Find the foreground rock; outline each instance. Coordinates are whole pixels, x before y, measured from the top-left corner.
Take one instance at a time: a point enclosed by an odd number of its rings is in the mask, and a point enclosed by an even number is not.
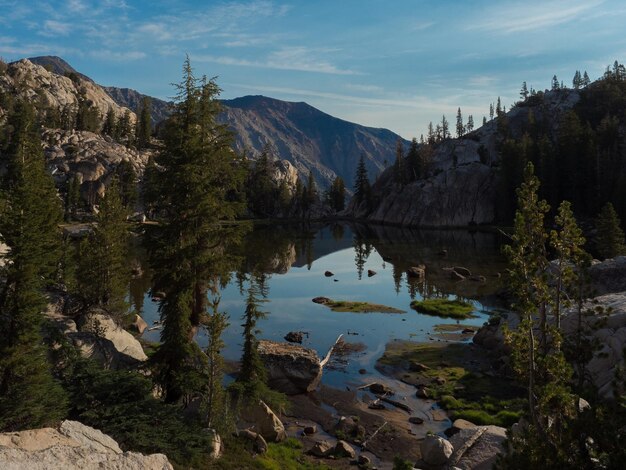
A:
[[[430,435],[423,440],[420,447],[423,461],[427,464],[433,466],[441,466],[446,463],[453,452],[453,445],[448,441],[438,436]]]
[[[283,424],[276,414],[273,412],[267,404],[260,400],[257,404],[247,407],[244,416],[246,421],[252,424],[252,429],[261,435],[266,441],[273,442],[283,442],[287,437],[286,432]]]
[[[132,470],[137,469],[174,470],[165,455],[161,454],[144,455],[139,453],[122,451],[116,441],[99,431],[75,421],[64,421],[58,429],[47,428],[11,433],[0,434],[0,467],[4,470],[47,470],[51,469],[84,470]]]
[[[495,463],[498,455],[504,453],[504,449],[503,444],[506,438],[506,429],[498,426],[481,426],[461,430],[451,438],[450,442],[454,448],[454,452],[449,459],[449,465],[464,470],[490,470]]]
[[[299,345],[263,340],[259,342],[258,350],[268,373],[268,385],[276,390],[290,395],[309,392],[316,389],[322,377],[322,369],[317,352]]]

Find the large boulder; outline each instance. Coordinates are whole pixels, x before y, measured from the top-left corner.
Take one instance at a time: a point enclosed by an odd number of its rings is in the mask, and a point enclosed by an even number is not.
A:
[[[450,442],[454,448],[454,452],[449,459],[449,465],[464,470],[489,470],[493,467],[498,455],[504,452],[503,442],[506,440],[506,429],[498,426],[480,426],[471,428],[462,429],[451,438]]]
[[[99,431],[74,421],[64,421],[58,429],[46,428],[17,432],[0,434],[0,467],[4,470],[46,470],[53,469],[76,470],[141,470],[145,469],[164,470],[174,470],[164,454],[145,455],[133,452],[123,452],[113,439]]]
[[[287,435],[283,424],[276,414],[271,409],[268,405],[261,400],[256,404],[248,406],[243,414],[245,421],[251,424],[253,430],[262,435],[265,440],[271,442],[280,442],[285,440]]]
[[[68,333],[68,337],[78,349],[83,357],[94,359],[103,366],[115,369],[134,367],[147,360],[147,356],[138,340],[131,334],[115,323],[113,319],[102,310],[94,309],[79,318],[77,322],[78,331]]]
[[[441,466],[447,463],[449,458],[453,452],[453,445],[448,441],[438,436],[428,435],[422,442],[420,448],[423,462],[431,466]]]
[[[626,292],[602,295],[586,303],[584,308],[587,313],[583,316],[582,321],[586,330],[591,332],[591,337],[601,345],[600,349],[595,351],[593,356],[587,365],[585,375],[590,378],[592,383],[602,398],[611,399],[615,396],[614,380],[618,371],[623,369],[626,365],[623,352],[626,347]],[[565,336],[573,335],[578,327],[578,314],[576,309],[571,309],[563,313],[561,325]]]
[[[309,392],[316,389],[322,377],[322,369],[319,358],[314,350],[293,344],[263,340],[259,342],[258,349],[259,354],[264,363],[267,370],[268,384],[273,389],[289,395]]]

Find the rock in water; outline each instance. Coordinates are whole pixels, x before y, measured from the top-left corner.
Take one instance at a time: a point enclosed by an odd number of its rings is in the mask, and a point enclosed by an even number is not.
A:
[[[408,277],[416,278],[419,279],[423,279],[425,276],[425,269],[426,269],[424,265],[421,265],[417,266],[411,267],[407,269],[407,273]]]
[[[74,421],[64,421],[58,429],[46,428],[0,434],[0,467],[4,470],[20,470],[24,469],[35,470],[60,469],[69,470],[105,470],[110,469],[141,470],[145,469],[164,470],[174,470],[164,454],[145,455],[133,452],[122,452],[117,442],[100,431]]]
[[[258,351],[268,373],[268,385],[272,388],[283,393],[290,395],[309,392],[316,389],[322,377],[322,368],[320,364],[320,360],[315,351],[298,345],[271,341],[261,340],[258,346]]]
[[[333,275],[335,274],[330,271],[325,271],[325,275],[326,277],[330,277],[335,276]]]
[[[291,343],[297,343],[301,344],[303,340],[303,332],[299,332],[294,331],[287,333],[284,338],[287,341]]]
[[[369,269],[367,272],[368,277],[371,277],[377,274],[376,271]]]
[[[436,466],[441,466],[447,463],[449,458],[452,454],[454,449],[451,443],[445,439],[437,436],[429,435],[423,440],[420,447],[423,461],[429,465]]]

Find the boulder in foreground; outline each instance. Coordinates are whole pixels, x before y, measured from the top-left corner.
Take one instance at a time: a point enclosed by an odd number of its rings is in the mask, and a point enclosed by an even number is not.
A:
[[[76,470],[141,470],[145,469],[162,470],[173,470],[172,466],[164,454],[145,455],[133,452],[123,452],[114,440],[100,431],[74,421],[64,421],[58,429],[44,428],[25,431],[0,434],[0,467],[4,470],[46,470],[53,469]]]

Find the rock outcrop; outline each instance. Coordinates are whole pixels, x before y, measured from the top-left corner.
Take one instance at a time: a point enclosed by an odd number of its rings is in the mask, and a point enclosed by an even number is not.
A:
[[[426,227],[463,227],[476,224],[493,224],[497,219],[496,206],[500,158],[498,147],[501,137],[496,120],[492,120],[471,133],[459,139],[447,139],[435,145],[428,157],[426,174],[420,179],[404,185],[398,183],[394,167],[387,168],[378,178],[372,188],[372,208],[364,202],[351,201],[345,213],[356,218],[379,223]],[[534,119],[556,127],[565,112],[571,109],[580,99],[580,93],[574,90],[547,91],[543,96],[543,104],[532,108]],[[528,126],[531,108],[527,105],[514,108],[506,114],[507,130],[512,137],[520,139]]]
[[[498,426],[481,426],[477,427],[462,429],[451,438],[450,442],[455,450],[450,457],[449,462],[450,467],[455,467],[464,470],[488,470],[492,469],[499,454],[504,453],[503,443],[506,438],[506,429]]]
[[[123,452],[115,440],[100,431],[74,421],[64,421],[58,429],[46,428],[17,432],[0,434],[0,467],[4,470],[43,470],[56,469],[79,470],[116,470],[120,469],[133,470],[151,469],[156,470],[174,470],[164,454],[145,455],[133,452]]]
[[[268,373],[268,385],[275,390],[288,394],[306,393],[315,390],[322,378],[322,368],[320,364],[320,360],[315,351],[293,344],[263,340],[259,342],[258,350]]]

